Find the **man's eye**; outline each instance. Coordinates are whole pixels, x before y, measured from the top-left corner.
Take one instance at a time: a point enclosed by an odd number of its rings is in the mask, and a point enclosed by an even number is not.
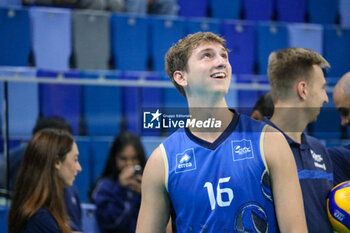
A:
[[[204,55],[203,53],[203,58],[210,58],[211,56],[211,54],[209,53],[205,53]]]

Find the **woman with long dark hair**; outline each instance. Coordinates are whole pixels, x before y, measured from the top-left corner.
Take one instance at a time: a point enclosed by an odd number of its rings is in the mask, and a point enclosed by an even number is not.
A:
[[[69,220],[66,213],[62,192],[63,188],[72,185],[76,175],[81,171],[81,167],[78,161],[78,148],[73,138],[68,132],[54,129],[44,129],[35,134],[29,143],[26,149],[17,178],[13,197],[9,213],[8,223],[9,233],[24,233],[28,232],[45,233],[70,233]]]
[[[117,136],[114,140],[109,153],[104,170],[99,179],[92,193],[92,199],[96,206],[96,214],[99,225],[102,232],[127,233],[135,232],[138,213],[140,205],[141,195],[140,197],[141,187],[141,174],[146,162],[145,153],[141,142],[138,136],[128,132],[124,132]]]

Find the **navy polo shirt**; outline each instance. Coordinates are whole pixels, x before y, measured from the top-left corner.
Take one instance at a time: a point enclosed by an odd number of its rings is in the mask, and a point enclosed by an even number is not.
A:
[[[21,231],[21,233],[61,233],[61,232],[58,227],[58,225],[55,219],[51,213],[47,210],[43,208],[42,208],[40,209],[39,209],[37,213],[36,213],[29,219],[27,221],[24,227]]]
[[[334,185],[350,180],[350,144],[345,146],[334,147],[328,148],[328,152],[333,163],[334,171]]]
[[[328,219],[326,204],[326,200],[329,192],[333,186],[333,168],[332,163],[326,148],[320,141],[315,138],[302,133],[301,138],[301,144],[294,141],[284,133],[270,121],[266,118],[263,118],[265,122],[283,133],[291,149],[295,159],[296,164],[303,197],[306,219],[309,233],[333,233],[332,227]]]

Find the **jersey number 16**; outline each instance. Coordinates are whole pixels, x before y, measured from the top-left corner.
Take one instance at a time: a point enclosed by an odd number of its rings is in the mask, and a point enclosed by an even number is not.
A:
[[[206,188],[207,188],[208,195],[212,211],[213,210],[214,210],[216,206],[216,201],[218,205],[218,206],[223,207],[229,206],[231,203],[234,196],[233,193],[232,189],[228,188],[220,188],[220,184],[229,182],[229,181],[231,177],[227,177],[223,178],[220,178],[217,187],[217,193],[216,198],[215,200],[215,196],[213,188],[213,184],[210,182],[206,182],[204,186]],[[228,196],[228,200],[224,201],[221,199],[223,199],[222,196],[225,192]]]

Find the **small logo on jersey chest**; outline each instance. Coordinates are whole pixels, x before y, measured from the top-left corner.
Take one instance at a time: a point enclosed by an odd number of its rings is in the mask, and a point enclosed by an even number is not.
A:
[[[178,154],[176,154],[176,166],[175,173],[185,172],[193,170],[197,169],[196,168],[196,162],[194,150],[193,148],[189,148],[191,149],[187,149],[183,152]]]
[[[236,161],[247,159],[251,159],[254,158],[254,154],[251,140],[243,139],[241,140],[232,140],[231,142],[232,146],[232,150],[233,160]]]
[[[314,163],[315,167],[322,168],[324,170],[326,170],[326,166],[323,160],[323,158],[321,154],[317,154],[311,149],[310,148],[310,152],[314,160]]]

